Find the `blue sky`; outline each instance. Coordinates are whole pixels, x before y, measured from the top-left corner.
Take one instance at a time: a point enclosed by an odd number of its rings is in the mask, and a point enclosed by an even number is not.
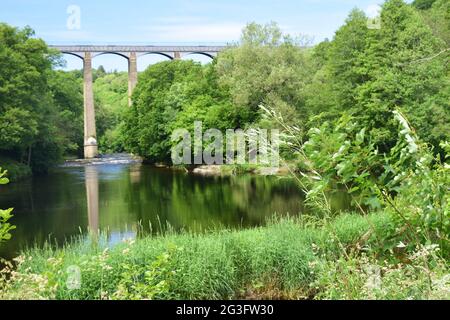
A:
[[[249,22],[255,21],[259,23],[276,21],[286,33],[308,35],[318,42],[326,38],[332,38],[333,34],[344,21],[351,9],[355,7],[368,10],[375,5],[382,4],[382,0],[258,0],[251,1],[237,0],[179,0],[161,1],[127,0],[70,0],[1,0],[0,9],[0,21],[22,27],[28,24],[36,31],[36,35],[51,44],[160,44],[171,43],[190,44],[225,43],[238,40],[242,28]],[[94,66],[102,64],[108,69],[126,70],[126,62],[115,56],[105,55],[94,59]],[[70,16],[66,11],[71,4],[80,7],[80,29],[70,30],[66,24]],[[68,68],[80,68],[81,62],[68,58]],[[148,64],[153,59],[162,59],[149,56]],[[143,62],[138,69],[144,69]]]

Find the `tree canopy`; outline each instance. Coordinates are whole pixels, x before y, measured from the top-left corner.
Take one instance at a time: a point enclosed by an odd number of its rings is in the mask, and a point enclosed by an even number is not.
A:
[[[344,26],[337,31],[335,37],[329,44],[315,47],[315,55],[324,62],[318,64],[319,68],[316,74],[320,76],[312,86],[312,90],[322,89],[331,95],[326,98],[331,100],[325,103],[335,115],[343,111],[352,111],[362,125],[370,129],[381,148],[390,146],[395,137],[395,124],[389,120],[389,115],[395,107],[400,107],[407,113],[414,126],[421,131],[425,140],[437,147],[440,140],[448,139],[448,125],[450,118],[448,104],[450,100],[448,86],[448,67],[444,55],[428,60],[427,57],[432,57],[446,47],[444,41],[436,36],[414,9],[400,0],[389,0],[383,5],[380,29],[367,29],[366,24],[367,19],[362,11],[355,10],[351,13]],[[311,109],[320,108],[323,99],[314,98],[309,100]]]
[[[34,33],[29,27],[22,29],[15,28],[0,23],[0,152],[9,156],[29,163],[35,171],[45,171],[48,166],[53,164],[61,153],[61,147],[58,143],[57,128],[55,124],[55,106],[49,86],[49,79],[52,72],[52,66],[57,60],[57,55],[49,50],[44,41],[33,37]],[[48,160],[44,163],[43,158]]]

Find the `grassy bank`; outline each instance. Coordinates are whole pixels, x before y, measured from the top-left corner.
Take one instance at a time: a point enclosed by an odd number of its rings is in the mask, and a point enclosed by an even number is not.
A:
[[[430,249],[424,249],[406,257],[394,252],[373,252],[372,248],[391,225],[390,218],[387,214],[379,213],[364,217],[359,215],[345,214],[325,223],[304,218],[299,220],[287,219],[270,222],[266,227],[237,231],[220,231],[197,235],[193,234],[170,234],[140,239],[132,242],[125,242],[111,248],[85,241],[77,241],[67,245],[62,249],[54,250],[50,247],[28,250],[19,260],[16,272],[3,271],[3,276],[11,278],[2,282],[0,298],[89,299],[176,299],[289,298],[293,299],[312,298],[352,299],[359,298],[417,299],[448,298],[449,287],[447,267]],[[67,284],[77,283],[77,270],[80,270],[81,287],[69,291]],[[427,260],[427,273],[417,259],[420,255]]]

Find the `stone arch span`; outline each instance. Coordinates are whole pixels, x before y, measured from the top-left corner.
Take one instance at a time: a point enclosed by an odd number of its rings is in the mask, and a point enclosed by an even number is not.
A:
[[[197,52],[191,52],[186,54],[185,56],[193,55],[195,54],[202,55],[208,57],[212,60],[216,59],[214,58],[216,57],[211,54],[204,52],[199,51]]]

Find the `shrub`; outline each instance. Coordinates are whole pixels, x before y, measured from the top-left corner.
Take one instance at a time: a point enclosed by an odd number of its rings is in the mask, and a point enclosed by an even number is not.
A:
[[[14,209],[10,208],[10,209],[4,210],[0,209],[0,244],[4,241],[9,240],[11,237],[10,231],[16,228],[7,221],[12,217],[11,211]],[[2,171],[1,166],[0,168],[0,185],[3,185],[8,183],[9,182],[8,178],[5,177],[7,171]]]
[[[381,155],[364,128],[360,129],[351,116],[346,114],[333,123],[325,122],[319,127],[311,129],[309,133],[309,140],[303,143],[297,128],[284,124],[282,117],[271,110],[262,107],[270,117],[276,118],[285,127],[285,144],[291,146],[292,151],[297,154],[305,169],[297,179],[305,191],[307,203],[318,211],[329,215],[332,213],[328,199],[329,193],[342,187],[353,197],[353,202],[362,214],[366,214],[369,210],[387,210],[392,213],[396,228],[387,233],[383,240],[394,238],[407,240],[410,250],[424,242],[439,243],[444,255],[448,255],[450,227],[450,196],[448,188],[450,181],[449,166],[441,161],[439,155],[435,156],[425,143],[420,141],[404,114],[399,110],[393,111],[393,117],[398,124],[398,136],[395,146]],[[442,148],[447,151],[449,158],[448,143],[441,143]],[[386,241],[382,241],[380,249],[384,250]]]

